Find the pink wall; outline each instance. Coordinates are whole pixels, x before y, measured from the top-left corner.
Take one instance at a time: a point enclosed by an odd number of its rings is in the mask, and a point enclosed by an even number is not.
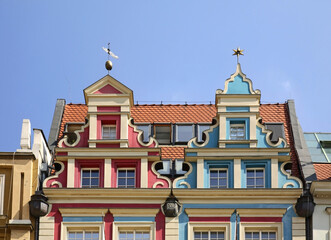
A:
[[[51,186],[52,183],[56,181],[60,182],[61,183],[63,188],[66,188],[67,186],[67,162],[65,162],[67,161],[63,162],[64,166],[64,169],[62,173],[56,178],[51,179],[46,182],[46,187],[51,188],[57,188],[60,186],[56,185]]]
[[[99,170],[100,177],[99,180],[99,187],[101,187],[101,189],[104,185],[104,160],[102,159],[92,159],[94,160],[88,159],[76,159],[75,162],[75,167],[74,186],[76,188],[80,188],[81,186],[81,169],[84,168],[98,168]]]
[[[165,185],[162,186],[158,185],[157,188],[169,188],[169,185],[167,181],[166,180],[157,178],[156,174],[153,173],[151,167],[153,163],[154,162],[148,162],[148,188],[153,188],[153,186],[155,182],[161,182]]]
[[[111,187],[116,188],[117,186],[117,169],[120,168],[135,168],[135,177],[136,183],[135,181],[136,188],[140,188],[140,174],[141,164],[140,160],[132,159],[124,160],[126,159],[118,159],[116,160],[112,160],[112,164],[111,183]]]
[[[103,106],[101,107],[97,107],[97,112],[120,112],[120,110],[121,108],[117,106]]]

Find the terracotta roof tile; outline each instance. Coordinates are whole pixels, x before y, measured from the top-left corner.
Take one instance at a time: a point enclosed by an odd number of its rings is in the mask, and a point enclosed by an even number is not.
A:
[[[216,116],[216,109],[214,104],[208,105],[200,104],[202,105],[137,105],[132,107],[131,111],[131,115],[134,119],[135,123],[143,122],[148,123],[167,122],[174,123],[179,122],[186,123],[190,122],[194,123],[203,122],[211,123],[214,116]],[[298,165],[298,159],[294,147],[287,105],[287,103],[281,104],[260,104],[260,113],[263,122],[283,122],[284,126],[286,139],[291,149],[290,155],[293,162],[292,167],[292,172],[294,176],[300,176]],[[64,127],[67,122],[84,122],[87,115],[87,106],[84,104],[67,104],[65,107],[60,130],[59,139],[63,136]],[[183,147],[162,147],[162,158],[170,158],[172,159],[185,157]]]
[[[169,146],[165,147],[161,147],[161,155],[162,159],[170,159],[174,160],[175,159],[184,159],[184,148],[186,147]]]
[[[63,135],[64,128],[66,123],[71,122],[85,122],[85,118],[87,115],[87,106],[84,104],[70,104],[72,103],[65,105],[65,107],[61,123],[60,127],[59,140]]]
[[[317,180],[322,181],[327,181],[325,180],[331,181],[331,164],[329,163],[315,163],[313,164],[315,169]]]

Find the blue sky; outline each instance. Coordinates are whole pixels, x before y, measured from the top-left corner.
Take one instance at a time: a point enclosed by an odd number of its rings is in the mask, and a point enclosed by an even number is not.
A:
[[[236,58],[232,56],[232,49],[241,46],[245,54],[240,60],[243,72],[253,81],[253,87],[262,91],[262,103],[284,102],[288,99],[294,99],[298,116],[304,131],[330,132],[330,99],[331,81],[329,73],[331,32],[331,1],[281,1],[225,1],[215,0],[197,1],[191,0],[171,1],[133,0],[111,1],[34,1],[2,0],[0,4],[0,89],[1,125],[0,151],[15,151],[19,146],[22,118],[30,118],[33,128],[41,128],[48,137],[57,98],[64,98],[69,103],[84,103],[83,89],[107,74],[103,63],[108,59],[101,47],[111,43],[111,50],[120,57],[113,60],[111,75],[133,90],[135,101],[142,103],[157,103],[161,101],[171,103],[205,103],[214,102],[216,88],[224,89],[224,82],[236,69]]]

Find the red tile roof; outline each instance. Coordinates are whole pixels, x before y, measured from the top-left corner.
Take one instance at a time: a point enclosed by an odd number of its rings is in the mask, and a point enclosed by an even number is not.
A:
[[[131,110],[131,115],[135,122],[156,123],[156,122],[171,123],[197,123],[202,122],[209,123],[213,120],[211,119],[216,116],[216,110],[215,105],[206,105],[200,104],[202,105],[138,105],[134,106]]]
[[[179,122],[194,123],[203,122],[210,123],[212,122],[212,118],[216,116],[216,109],[214,104],[208,105],[200,104],[202,105],[136,105],[131,108],[131,115],[136,123],[140,122],[151,123],[156,123],[167,122],[174,123]],[[298,165],[298,159],[294,148],[292,132],[291,133],[290,121],[288,112],[287,103],[281,104],[260,104],[260,113],[263,122],[283,122],[284,124],[285,134],[287,142],[290,146],[291,150],[290,154],[293,163],[292,166],[292,172],[294,176],[300,176]],[[66,122],[85,122],[85,118],[87,115],[87,106],[84,104],[67,104],[65,107],[60,129],[59,138],[63,136],[64,127]],[[184,154],[183,147],[162,147],[162,158],[183,158]]]
[[[66,123],[71,122],[85,122],[85,118],[87,115],[87,106],[84,104],[74,104],[70,103],[70,104],[65,105],[64,113],[63,114],[61,124],[60,126],[59,139],[62,138],[64,129]]]
[[[185,147],[172,146],[169,146],[165,147],[161,147],[161,155],[162,159],[184,159],[184,149]]]
[[[313,164],[315,169],[317,180],[321,181],[326,180],[331,181],[331,164],[329,163],[315,163]]]

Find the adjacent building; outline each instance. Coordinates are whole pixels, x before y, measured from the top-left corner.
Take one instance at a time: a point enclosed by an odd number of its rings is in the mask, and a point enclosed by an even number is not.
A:
[[[51,162],[52,158],[48,149],[47,143],[41,130],[37,129],[33,130],[34,135],[32,148],[31,145],[31,127],[29,119],[24,119],[23,121],[21,138],[20,143],[21,149],[19,149],[15,152],[1,152],[0,155],[0,239],[18,239],[23,240],[35,239],[36,229],[36,218],[31,215],[29,204],[32,195],[38,190],[40,190],[42,180],[42,165],[48,166]]]
[[[55,173],[44,181],[43,186],[50,205],[47,215],[40,220],[40,239],[69,240],[79,239],[94,240],[100,239],[111,240],[224,240],[247,239],[274,240],[305,239],[305,218],[298,217],[294,207],[302,192],[303,186],[298,154],[293,140],[297,130],[292,127],[296,119],[293,100],[275,104],[260,104],[261,92],[253,88],[252,81],[246,77],[238,63],[235,73],[225,81],[224,90],[216,90],[215,103],[192,105],[135,105],[133,91],[119,81],[108,75],[84,89],[85,104],[66,104],[64,99],[57,100],[49,141],[55,154]]]

